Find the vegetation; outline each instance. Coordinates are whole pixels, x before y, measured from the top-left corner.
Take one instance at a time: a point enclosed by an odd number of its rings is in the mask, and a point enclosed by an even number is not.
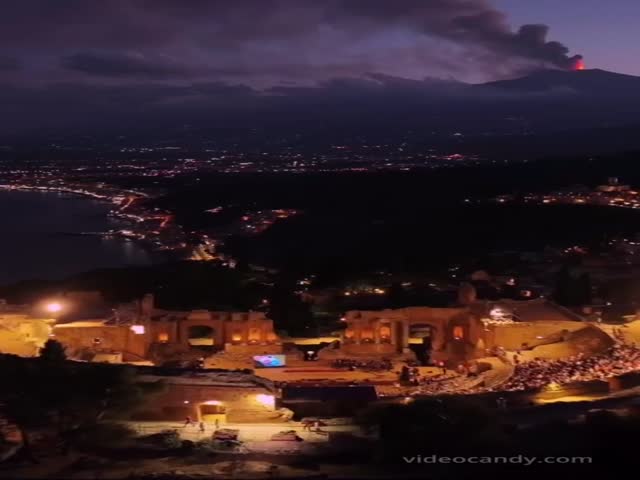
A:
[[[368,430],[379,432],[379,438],[374,456],[375,461],[390,468],[411,471],[427,467],[434,478],[455,478],[460,474],[482,468],[483,473],[502,472],[506,465],[418,465],[405,460],[416,456],[481,457],[506,457],[515,458],[524,456],[540,458],[553,457],[591,457],[590,462],[567,465],[533,465],[530,470],[539,474],[539,468],[548,468],[557,473],[564,467],[570,467],[573,472],[597,471],[598,467],[628,464],[635,457],[635,444],[628,441],[640,434],[640,415],[621,416],[607,411],[588,412],[582,422],[550,421],[526,426],[527,421],[518,420],[507,412],[488,407],[478,398],[449,397],[447,398],[418,400],[403,404],[378,405],[361,413],[359,423]],[[554,408],[546,405],[537,409]]]
[[[268,316],[274,321],[274,325],[276,330],[284,331],[291,336],[310,336],[316,334],[314,329],[315,323],[311,309],[311,305],[302,300],[299,296],[294,293],[296,289],[295,277],[287,276],[282,276],[276,280],[271,296],[268,311]]]
[[[64,361],[52,355],[56,361],[44,361],[40,358],[27,359],[11,355],[0,355],[0,370],[2,377],[0,384],[0,415],[16,426],[21,433],[25,456],[35,461],[31,446],[32,433],[43,430],[54,434],[62,443],[63,450],[67,449],[77,433],[83,433],[101,423],[123,417],[132,409],[138,406],[146,396],[157,390],[158,386],[138,383],[134,372],[129,366],[88,364]],[[50,343],[48,352],[60,351]]]
[[[185,261],[146,266],[118,268],[90,271],[59,281],[42,281],[24,282],[0,288],[0,298],[4,298],[13,303],[31,303],[49,295],[54,295],[62,291],[83,290],[93,290],[102,292],[107,301],[124,302],[140,298],[147,293],[153,293],[159,306],[169,309],[182,310],[198,308],[217,310],[231,309],[246,310],[259,305],[262,299],[266,297],[269,289],[262,283],[262,279],[244,273],[204,262]]]
[[[45,343],[43,348],[40,351],[40,357],[43,361],[50,362],[61,362],[67,360],[66,353],[66,347],[63,346],[63,344],[53,339],[48,339]]]
[[[588,273],[577,274],[573,274],[568,266],[563,266],[556,275],[556,283],[553,295],[555,301],[562,305],[570,307],[586,305],[591,303],[592,292],[591,279]]]

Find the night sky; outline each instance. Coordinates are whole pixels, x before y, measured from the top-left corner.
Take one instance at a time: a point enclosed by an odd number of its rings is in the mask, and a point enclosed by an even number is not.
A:
[[[422,80],[433,78],[477,82],[514,77],[542,68],[570,68],[577,55],[584,55],[588,68],[600,68],[640,75],[640,66],[633,61],[638,37],[635,21],[640,17],[640,2],[633,0],[534,0],[188,0],[6,0],[0,18],[0,98],[10,110],[15,104],[14,127],[30,121],[27,115],[49,116],[64,103],[67,110],[61,121],[77,112],[78,116],[120,102],[134,108],[149,104],[198,102],[202,96],[232,98],[249,93],[291,95],[300,89],[365,78]],[[82,108],[89,101],[93,108]]]

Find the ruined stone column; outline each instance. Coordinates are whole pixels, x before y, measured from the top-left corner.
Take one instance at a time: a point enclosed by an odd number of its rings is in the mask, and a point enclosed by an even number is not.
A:
[[[402,345],[403,350],[408,348],[409,346],[409,339],[410,331],[408,322],[403,322],[402,326],[403,330],[403,334]]]
[[[398,325],[397,327],[397,322],[393,321],[389,323],[390,327],[390,338],[391,344],[397,347],[397,341],[398,343],[397,335],[397,331]]]

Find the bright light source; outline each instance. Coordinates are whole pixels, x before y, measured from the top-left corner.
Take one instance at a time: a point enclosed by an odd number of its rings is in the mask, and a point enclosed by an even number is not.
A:
[[[210,400],[203,403],[206,405],[221,405],[222,403],[221,401],[215,400]]]
[[[145,333],[145,329],[144,325],[131,325],[130,329],[133,333],[138,335],[143,334]]]
[[[546,387],[547,390],[552,391],[557,391],[562,389],[561,385],[555,382],[550,382]]]
[[[257,394],[256,397],[257,402],[264,406],[271,408],[275,408],[275,398],[273,395],[261,394]]]
[[[63,307],[61,306],[63,305],[58,302],[50,302],[52,303],[48,303],[45,307],[48,312],[53,313],[57,313],[61,311]]]
[[[191,403],[187,400],[186,400],[182,403],[187,404]]]

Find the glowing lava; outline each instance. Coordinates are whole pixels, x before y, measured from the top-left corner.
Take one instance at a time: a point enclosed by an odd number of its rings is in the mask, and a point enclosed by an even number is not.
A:
[[[577,71],[585,70],[586,68],[585,64],[584,59],[580,58],[576,58],[572,66],[572,70]]]

